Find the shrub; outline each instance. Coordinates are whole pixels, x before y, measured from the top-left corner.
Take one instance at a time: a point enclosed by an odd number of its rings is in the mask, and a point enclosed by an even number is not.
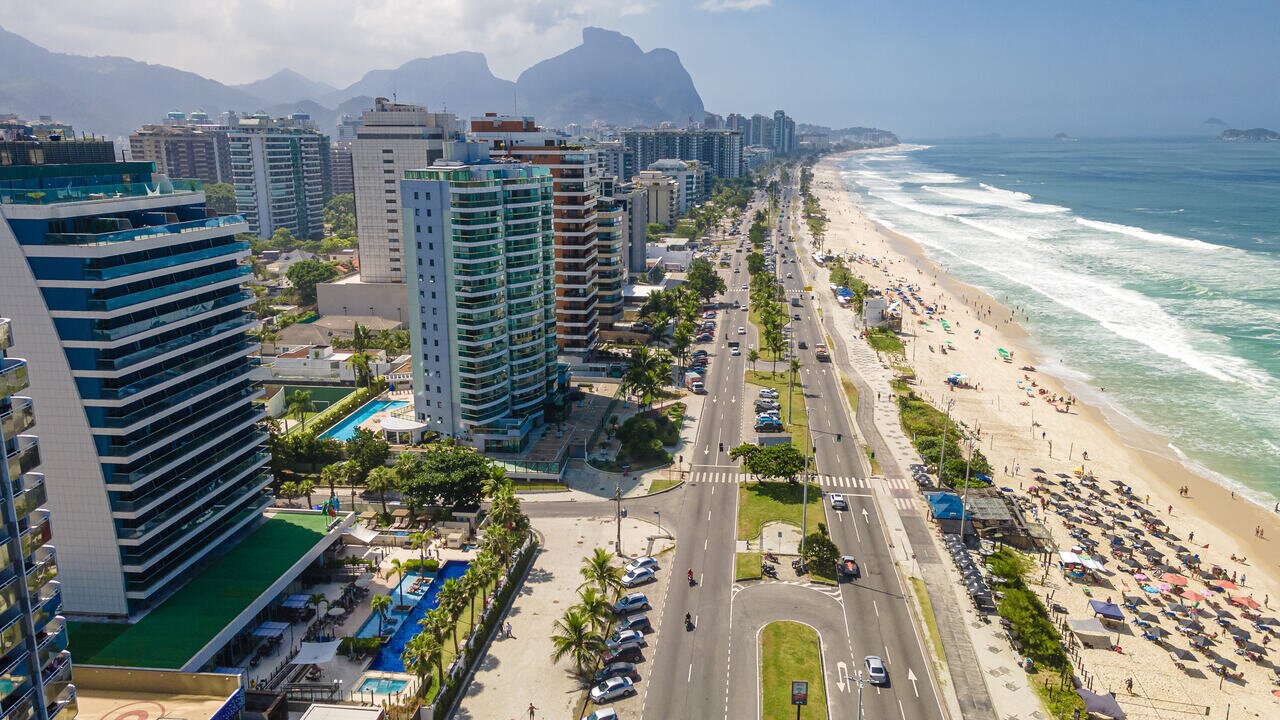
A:
[[[339,652],[345,654],[369,654],[376,653],[379,649],[381,645],[381,638],[377,637],[360,638],[360,637],[349,636],[340,639]]]
[[[676,422],[666,413],[650,412],[633,416],[623,423],[616,434],[623,445],[618,456],[620,462],[648,463],[653,462],[669,462],[670,458],[664,447],[678,442],[680,424]]]
[[[440,566],[440,561],[433,559],[425,559],[413,558],[404,562],[402,566],[406,572],[434,573],[438,571]]]
[[[357,389],[322,411],[310,418],[307,424],[307,430],[318,435],[332,426],[362,405],[378,396],[386,387],[385,380],[380,377],[375,379],[368,388]]]

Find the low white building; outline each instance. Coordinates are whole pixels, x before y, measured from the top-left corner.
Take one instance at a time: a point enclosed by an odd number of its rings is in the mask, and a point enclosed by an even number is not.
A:
[[[305,345],[288,348],[273,358],[263,358],[263,380],[310,380],[352,383],[356,382],[356,371],[351,359],[356,351],[336,350],[330,345]],[[370,371],[374,377],[388,374],[394,365],[387,360],[385,350],[367,350],[367,354],[372,358],[369,364]]]

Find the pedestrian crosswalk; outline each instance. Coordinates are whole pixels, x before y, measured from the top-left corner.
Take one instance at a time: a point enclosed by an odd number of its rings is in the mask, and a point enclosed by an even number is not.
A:
[[[912,487],[911,481],[905,478],[885,478],[881,477],[863,478],[819,475],[813,480],[823,488],[836,489],[871,489],[875,487],[886,487],[892,489],[908,489]],[[751,475],[729,470],[731,471],[694,471],[687,480],[693,483],[736,484],[753,482]]]

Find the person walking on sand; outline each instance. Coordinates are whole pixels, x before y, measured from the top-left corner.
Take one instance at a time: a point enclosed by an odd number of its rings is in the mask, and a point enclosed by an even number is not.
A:
[[[534,720],[536,713],[537,708],[531,702],[528,709],[528,716],[530,720]]]

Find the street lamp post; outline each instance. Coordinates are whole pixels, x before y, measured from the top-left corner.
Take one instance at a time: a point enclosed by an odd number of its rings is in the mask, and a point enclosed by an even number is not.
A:
[[[965,523],[967,511],[967,502],[969,490],[969,485],[971,462],[974,447],[972,435],[966,435],[965,437],[968,448],[968,456],[966,459],[965,486],[962,501],[962,512],[960,520],[960,527],[961,541],[963,545],[966,536],[965,527]]]
[[[804,556],[805,540],[807,532],[807,494],[809,482],[809,465],[812,433],[811,428],[811,410],[806,405],[806,440],[804,473],[802,477],[802,530],[799,547],[800,559],[803,566]]]
[[[654,510],[656,515],[660,534],[665,534],[663,531],[661,521],[661,510]]]
[[[857,709],[856,720],[862,720],[863,716],[862,705],[862,693],[864,686],[863,670],[858,670],[855,676],[846,676],[846,681],[857,685]]]

